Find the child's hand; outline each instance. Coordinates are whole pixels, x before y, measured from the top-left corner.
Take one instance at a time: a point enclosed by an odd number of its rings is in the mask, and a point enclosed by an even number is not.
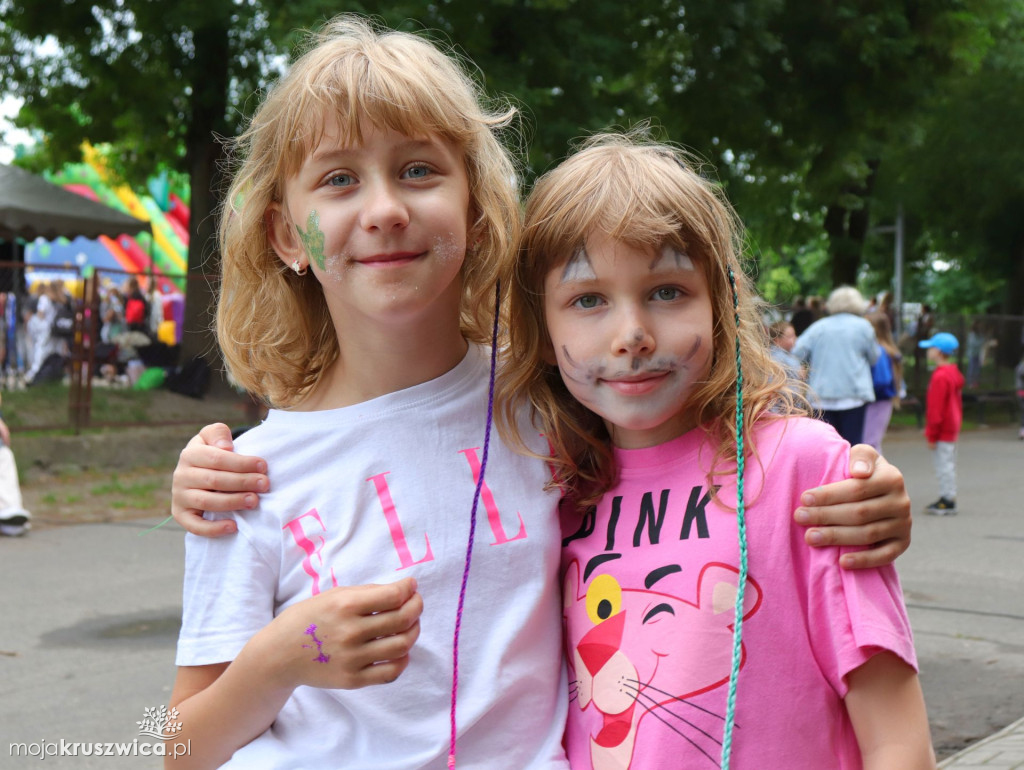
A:
[[[306,685],[324,688],[353,689],[395,681],[408,665],[409,653],[419,634],[423,600],[412,577],[391,584],[333,588],[321,594],[291,606],[283,612],[253,639],[253,652],[270,666],[268,673],[286,687]]]
[[[892,562],[910,546],[911,508],[901,472],[867,445],[856,445],[851,449],[850,464],[851,478],[804,492],[801,498],[802,505],[794,514],[798,524],[814,527],[805,534],[807,543],[812,546],[867,545],[870,549],[846,554],[842,557],[841,566],[848,569],[856,569],[881,566]]]
[[[933,442],[929,441],[928,444],[928,448],[933,451],[935,450],[937,445],[936,442]]]
[[[195,535],[214,537],[237,532],[237,525],[232,520],[208,521],[202,517],[203,511],[223,512],[254,508],[258,501],[257,493],[267,491],[269,487],[266,464],[261,458],[234,454],[230,429],[221,422],[203,427],[198,435],[191,439],[181,454],[173,475],[172,486],[172,515],[179,525]]]

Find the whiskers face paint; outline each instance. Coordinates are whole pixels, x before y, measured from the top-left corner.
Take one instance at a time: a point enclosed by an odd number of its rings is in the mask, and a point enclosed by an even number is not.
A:
[[[710,360],[708,340],[695,338],[688,352],[681,355],[656,355],[623,361],[616,357],[598,356],[577,360],[566,345],[555,354],[564,382],[577,400],[604,419],[613,437],[620,436],[620,446],[632,446],[639,441],[641,446],[654,445],[682,433],[690,426],[684,413],[690,394],[706,379]]]
[[[708,376],[712,358],[713,327],[710,294],[705,277],[689,256],[670,246],[654,250],[634,247],[608,238],[592,238],[564,264],[551,270],[545,280],[545,317],[562,378],[574,398],[604,419],[615,444],[628,448],[654,445],[682,434],[695,424],[686,407],[692,394]]]

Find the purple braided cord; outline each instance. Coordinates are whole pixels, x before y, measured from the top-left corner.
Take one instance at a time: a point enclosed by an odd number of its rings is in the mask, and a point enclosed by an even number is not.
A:
[[[448,768],[455,768],[456,746],[456,713],[459,667],[459,641],[462,618],[470,570],[476,525],[476,514],[485,474],[488,458],[489,439],[493,422],[494,397],[498,330],[500,303],[500,281],[495,287],[495,303],[492,336],[487,415],[483,450],[479,474],[472,503],[470,527],[461,586],[458,603],[453,641],[453,671],[450,716],[450,749],[448,759]]]

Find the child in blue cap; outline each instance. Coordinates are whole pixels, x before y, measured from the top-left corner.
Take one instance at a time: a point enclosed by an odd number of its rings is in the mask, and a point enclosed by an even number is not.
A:
[[[927,360],[936,366],[929,382],[926,400],[926,418],[925,433],[930,449],[935,451],[935,467],[940,489],[940,498],[926,508],[926,513],[937,515],[953,515],[957,513],[956,500],[956,446],[962,422],[962,391],[965,380],[952,357],[960,347],[955,335],[945,332],[938,332],[928,339],[919,342],[919,347],[927,349]]]

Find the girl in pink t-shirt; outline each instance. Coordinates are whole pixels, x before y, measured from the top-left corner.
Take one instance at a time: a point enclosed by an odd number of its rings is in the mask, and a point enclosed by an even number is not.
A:
[[[514,430],[516,408],[533,407],[536,427],[550,443],[555,482],[563,491],[563,603],[572,700],[566,744],[573,768],[728,767],[791,768],[931,768],[934,760],[909,625],[894,569],[840,570],[841,549],[808,549],[788,514],[802,489],[845,477],[849,448],[828,426],[806,418],[780,367],[770,357],[754,294],[740,262],[741,232],[732,209],[680,151],[641,136],[594,137],[584,148],[537,182],[528,202],[520,255],[510,276],[509,340],[497,398],[505,428]]]

